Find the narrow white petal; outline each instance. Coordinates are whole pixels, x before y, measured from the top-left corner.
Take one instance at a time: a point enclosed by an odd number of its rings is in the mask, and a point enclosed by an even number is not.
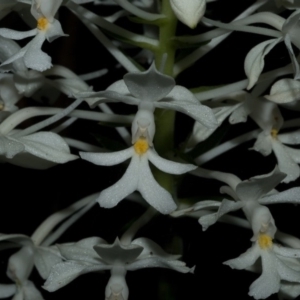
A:
[[[194,125],[192,134],[188,142],[187,147],[192,147],[199,143],[200,142],[205,140],[214,132],[216,128],[209,128],[196,121]],[[226,106],[214,108],[212,110],[215,116],[218,123],[218,128],[226,118],[234,111],[240,107],[241,103],[238,104],[230,106]]]
[[[131,244],[140,246],[144,249],[143,250],[139,256],[138,259],[149,258],[147,257],[157,256],[163,258],[172,260],[175,257],[177,257],[177,255],[172,255],[167,253],[156,243],[150,239],[146,238],[139,238],[134,240],[133,240]]]
[[[275,188],[287,175],[280,171],[278,167],[275,167],[271,173],[259,176],[252,177],[248,180],[243,181],[237,185],[236,189],[236,193],[241,200],[246,201],[254,201],[259,199]]]
[[[264,67],[264,58],[271,50],[278,43],[282,41],[282,38],[276,38],[278,39],[273,39],[265,41],[257,45],[253,48],[250,51],[247,55],[245,59],[244,66],[245,72],[249,80],[249,83],[247,89],[251,89],[254,86],[258,79]]]
[[[101,192],[99,197],[97,200],[101,207],[110,208],[116,206],[119,202],[132,193],[138,188],[138,182],[140,175],[141,177],[140,170],[140,160],[138,156],[134,155],[132,158],[130,163],[125,173],[121,179],[113,185]]]
[[[232,211],[235,211],[243,207],[244,203],[240,201],[236,202],[225,199],[223,199],[219,208],[217,212],[217,213],[210,214],[200,217],[199,222],[202,226],[203,231],[204,231],[210,226],[217,222],[219,218],[220,218],[224,215]]]
[[[164,159],[157,154],[155,150],[151,149],[149,149],[147,155],[148,153],[148,158],[152,164],[154,164],[157,168],[166,173],[179,175],[182,174],[186,173],[197,168],[197,166],[191,164],[187,164],[179,163]]]
[[[286,34],[284,38],[284,42],[287,48],[292,64],[294,72],[294,79],[299,79],[300,77],[300,75],[299,64],[295,55],[293,49],[291,42],[291,40],[289,34]]]
[[[0,284],[0,299],[9,297],[13,296],[16,292],[17,289],[15,284]]]
[[[20,40],[28,37],[35,36],[37,33],[37,29],[34,29],[24,32],[17,31],[5,28],[1,28],[0,31],[0,36],[11,39],[16,40]]]
[[[151,258],[147,258],[135,261],[127,266],[126,267],[127,270],[132,271],[145,268],[165,268],[174,270],[183,273],[193,272],[193,268],[190,268],[186,267],[185,263],[175,260],[169,260],[158,257],[153,257]]]
[[[165,101],[155,102],[155,106],[159,108],[175,110],[183,113],[188,115],[189,116],[202,124],[207,127],[215,129],[218,125],[218,123],[214,115],[212,110],[210,108],[199,103],[197,104],[191,104],[183,100],[181,101],[173,101],[167,102]]]
[[[259,200],[259,203],[263,204],[267,204],[286,203],[290,203],[299,204],[300,202],[300,188],[298,187],[296,187],[279,193],[264,197]]]
[[[273,140],[273,150],[277,158],[279,170],[287,174],[287,177],[282,181],[286,183],[287,183],[294,180],[298,178],[300,174],[300,169],[298,165],[292,158],[287,150],[288,148],[280,143],[278,140]]]
[[[90,162],[97,165],[108,166],[116,165],[123,162],[131,157],[132,157],[134,151],[132,147],[120,151],[109,153],[99,153],[83,152],[79,152],[81,158]]]
[[[278,81],[271,87],[270,94],[265,96],[263,96],[267,99],[276,103],[288,103],[300,99],[300,82],[296,80],[285,78],[287,79],[282,79]]]
[[[144,154],[141,158],[139,174],[139,178],[137,190],[138,190],[146,201],[157,210],[163,214],[168,214],[175,210],[177,206],[176,205],[169,192],[168,192],[158,184],[155,180],[149,167],[148,160]]]

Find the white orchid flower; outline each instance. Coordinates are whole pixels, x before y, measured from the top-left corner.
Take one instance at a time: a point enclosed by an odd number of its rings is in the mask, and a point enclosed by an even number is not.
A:
[[[98,92],[87,92],[77,94],[77,97],[85,99],[92,108],[103,102],[123,102],[127,104],[140,106],[139,105],[147,106],[149,111],[150,110],[154,111],[155,108],[170,109],[179,111],[186,114],[207,127],[212,128],[216,128],[218,123],[212,111],[209,107],[202,105],[192,93],[187,89],[181,86],[175,85],[174,79],[157,71],[154,62],[147,71],[138,73],[129,73],[125,75],[123,80],[120,80],[112,84],[106,91]]]
[[[183,164],[167,160],[159,156],[154,149],[150,147],[149,143],[146,138],[140,137],[135,142],[133,146],[124,150],[112,153],[90,153],[80,152],[80,157],[97,165],[108,166],[119,164],[130,158],[131,160],[126,172],[120,180],[110,187],[101,192],[99,197],[97,200],[101,207],[110,208],[115,206],[123,199],[135,191],[139,191],[145,200],[158,211],[164,214],[168,214],[176,209],[176,205],[173,200],[171,195],[155,181],[149,166],[149,161],[153,164],[160,170],[167,173],[179,175],[188,172],[197,168],[196,166],[189,164]]]
[[[259,134],[255,143],[253,149],[259,152],[265,156],[270,155],[273,151],[277,159],[279,169],[283,172],[287,174],[287,176],[284,180],[285,184],[296,179],[300,176],[300,169],[298,164],[300,163],[300,150],[286,146],[285,144],[294,145],[300,143],[299,137],[299,131],[280,134],[278,134],[283,124],[283,120],[280,111],[275,103],[262,100],[256,103],[256,105],[251,114],[252,119],[258,124],[263,131]]]
[[[264,299],[275,293],[279,292],[282,287],[285,288],[284,284],[300,283],[300,274],[299,270],[296,270],[286,262],[287,258],[300,258],[300,251],[298,248],[297,250],[277,245],[273,242],[273,238],[269,235],[264,233],[258,235],[257,239],[249,249],[238,257],[234,259],[229,260],[223,263],[234,269],[245,269],[251,267],[260,257],[262,264],[262,275],[255,281],[251,285],[248,294],[256,299]]]
[[[95,237],[91,237],[82,240],[74,244],[58,245],[61,254],[67,261],[55,265],[50,274],[43,287],[48,291],[53,292],[66,285],[82,274],[106,270],[110,270],[111,276],[105,290],[105,299],[128,300],[129,290],[125,280],[126,271],[133,271],[146,268],[166,268],[183,273],[193,272],[195,268],[188,268],[185,263],[178,260],[179,256],[168,254],[158,245],[151,240],[146,238],[139,238],[133,241],[128,245],[123,245],[117,238],[113,244],[108,244],[105,240]]]
[[[4,28],[0,30],[0,36],[14,40],[18,40],[33,36],[35,36],[27,45],[18,51],[18,52],[2,63],[1,67],[4,67],[18,59],[22,58],[26,67],[39,71],[43,71],[50,68],[52,66],[51,61],[51,57],[49,56],[41,50],[42,45],[46,39],[50,42],[61,36],[65,36],[62,29],[59,21],[54,18],[55,15],[59,7],[62,3],[62,0],[32,0],[31,13],[37,21],[37,28],[24,32],[20,32]]]
[[[178,19],[179,20],[186,25],[191,28],[195,28],[200,20],[204,14],[206,9],[206,0],[170,0],[170,3],[174,13]]]
[[[242,209],[251,225],[253,232],[253,236],[252,240],[255,240],[260,233],[265,233],[268,229],[268,234],[273,237],[276,231],[275,223],[271,214],[268,208],[262,204],[265,197],[270,201],[271,196],[269,194],[285,177],[286,175],[278,170],[277,166],[271,173],[264,175],[253,177],[248,180],[243,181],[237,184],[236,187],[222,187],[220,192],[226,193],[235,199],[235,201],[224,199],[221,204],[216,213],[210,214],[200,217],[199,222],[202,226],[203,230],[205,230],[210,226],[217,222],[219,218],[228,213],[240,209]]]
[[[300,49],[300,41],[299,37],[300,27],[300,10],[296,10],[295,12],[291,14],[287,20],[284,23],[281,30],[282,37],[277,38],[265,41],[257,45],[249,51],[245,59],[244,66],[245,72],[249,80],[248,84],[247,89],[251,89],[257,81],[264,67],[264,59],[267,54],[280,42],[284,41],[291,59],[294,69],[294,78],[299,80],[300,76],[299,64],[297,60],[292,47],[292,43],[298,48]]]
[[[58,250],[55,246],[49,247],[38,246],[34,244],[31,238],[27,236],[19,234],[0,234],[0,241],[2,242],[11,243],[12,247],[20,244],[21,249],[12,255],[9,259],[7,273],[8,277],[16,284],[0,284],[0,299],[15,295],[13,299],[28,300],[43,300],[42,296],[33,283],[28,279],[35,265],[42,278],[46,279],[50,273],[52,266],[62,261]]]

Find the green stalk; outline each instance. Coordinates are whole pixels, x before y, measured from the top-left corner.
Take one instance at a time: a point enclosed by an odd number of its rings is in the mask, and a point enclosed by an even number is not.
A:
[[[177,23],[177,19],[172,10],[169,0],[162,0],[162,9],[161,13],[167,16],[159,27],[159,48],[155,55],[155,60],[157,68],[160,69],[160,67],[163,62],[164,56],[167,55],[163,72],[169,76],[173,76],[173,70],[176,48],[173,39],[175,35]],[[156,131],[154,140],[154,144],[156,149],[160,155],[165,156],[173,152],[174,140],[174,130],[175,112],[170,110],[156,109],[155,111],[156,127]],[[155,177],[159,184],[172,193],[174,184],[172,175],[161,172],[158,170],[154,170]]]

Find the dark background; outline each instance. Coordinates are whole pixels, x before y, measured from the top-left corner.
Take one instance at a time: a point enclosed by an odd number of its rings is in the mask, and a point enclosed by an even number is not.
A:
[[[227,266],[221,265],[225,261],[238,256],[251,246],[251,231],[224,224],[216,224],[203,233],[196,219],[188,218],[174,219],[160,214],[139,231],[137,235],[151,238],[172,254],[183,253],[183,259],[190,267],[196,265],[195,274],[181,274],[170,270],[156,269],[139,270],[127,273],[127,281],[130,291],[130,299],[220,299],[224,298],[237,299],[251,299],[247,294],[249,286],[259,276],[245,271],[232,270]],[[56,166],[46,171],[30,170],[6,164],[1,165],[1,174],[2,207],[0,215],[0,231],[4,233],[20,233],[31,235],[37,226],[49,215],[90,194],[100,191],[116,182],[123,174],[126,166],[100,167],[79,159],[64,165]],[[46,42],[42,48],[52,56],[54,64],[64,65],[78,74],[82,74],[105,68],[109,70],[107,76],[88,82],[97,90],[105,89],[109,84],[121,78],[126,73],[124,69],[116,67],[116,63],[107,51],[66,7],[59,9],[59,19],[65,32],[71,36],[58,39],[50,44]],[[231,83],[245,78],[243,63],[246,54],[253,46],[268,38],[246,33],[233,33],[226,41],[177,78],[177,83],[190,88]],[[144,212],[144,208],[137,204],[123,201],[116,207],[108,210],[101,208],[97,205],[68,230],[58,241],[58,243],[77,241],[88,236],[99,236],[110,242],[123,233],[125,228]],[[266,158],[260,154],[248,149],[253,146],[254,140],[242,145],[204,165],[203,167],[232,173],[244,180],[252,176],[268,173],[273,169],[276,162],[273,154]],[[105,287],[109,277],[109,272],[101,274],[88,274],[80,277],[67,286],[54,293],[43,292],[45,299],[103,299]],[[79,120],[61,135],[73,137],[97,145],[102,138],[119,138],[114,130],[91,121]],[[182,182],[180,189],[180,197],[199,197],[194,200],[209,199],[219,195],[220,182],[198,178],[188,175]],[[255,1],[221,0],[207,5],[207,17],[224,22],[229,22],[240,12]],[[278,228],[283,231],[299,237],[299,208],[293,205],[278,205],[270,207]],[[286,65],[290,59],[282,42],[267,56],[265,71]],[[176,149],[180,147],[193,123],[188,117],[178,114],[176,121]],[[221,141],[227,140],[256,128],[255,124],[250,120],[245,124],[229,126]],[[12,13],[1,22],[3,27],[25,30],[24,24],[16,13]],[[0,274],[1,284],[10,282],[5,275],[8,258],[12,251],[2,251],[0,258]],[[90,4],[84,6],[103,16],[109,15],[117,10],[117,7],[95,6]],[[177,30],[180,35],[204,32],[207,28],[200,25],[193,32],[180,23]],[[136,109],[122,104],[112,106],[117,113],[134,113]],[[131,25],[125,18],[116,23],[142,34],[141,28],[135,24]],[[65,107],[71,100],[62,95],[56,105]],[[38,286],[44,284],[35,270],[31,277]],[[283,109],[283,113],[286,119],[297,117],[298,113],[291,112]],[[20,103],[20,107],[36,104],[32,99],[23,99]],[[282,190],[297,185],[298,181],[287,185],[283,184],[277,189]],[[129,48],[126,53],[134,56],[138,51]],[[90,109],[86,104],[82,104],[81,109]],[[277,295],[273,295],[269,299],[277,299]],[[25,45],[26,40],[19,43]]]

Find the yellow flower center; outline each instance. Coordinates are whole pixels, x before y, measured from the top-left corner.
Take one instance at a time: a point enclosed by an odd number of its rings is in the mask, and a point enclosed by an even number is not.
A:
[[[271,133],[272,138],[277,139],[278,131],[279,130],[273,129],[272,128]]]
[[[258,239],[258,243],[261,249],[265,250],[271,248],[273,244],[272,239],[269,235],[265,234],[260,234]]]
[[[138,139],[134,145],[134,149],[137,154],[141,155],[145,153],[146,153],[149,148],[149,145],[146,139],[145,138],[142,138]]]
[[[48,26],[49,22],[47,19],[48,18],[42,17],[40,19],[39,17],[37,24],[37,28],[40,30],[46,30]]]
[[[4,110],[4,102],[3,104],[0,100],[0,111]]]

